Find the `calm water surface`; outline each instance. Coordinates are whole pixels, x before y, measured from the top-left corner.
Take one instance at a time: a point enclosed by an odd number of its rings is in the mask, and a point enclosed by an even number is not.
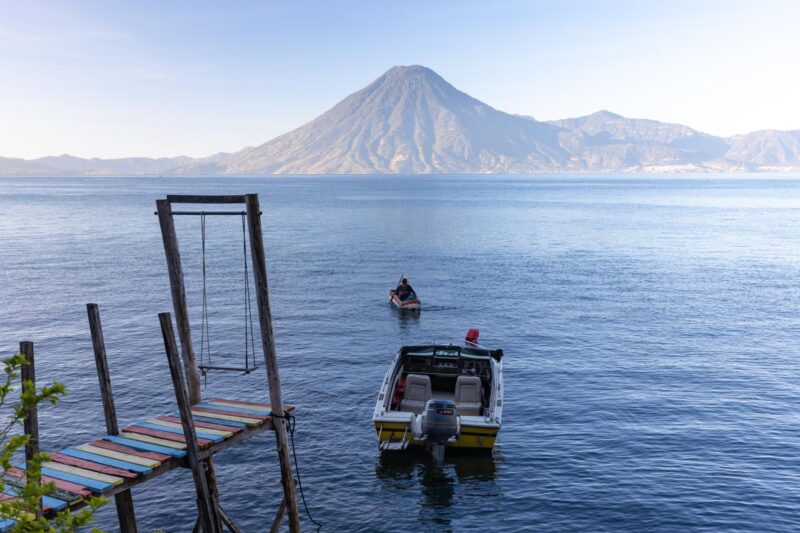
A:
[[[104,427],[84,304],[100,303],[119,415],[123,424],[175,409],[156,313],[172,309],[153,200],[167,193],[261,193],[278,353],[286,401],[298,405],[298,456],[311,511],[327,531],[795,531],[800,530],[800,371],[797,364],[800,293],[800,181],[789,179],[680,179],[600,177],[397,177],[0,179],[0,352],[11,355],[20,340],[35,340],[38,379],[65,381],[72,395],[39,415],[45,448],[78,444],[96,437]],[[408,343],[459,341],[468,327],[479,327],[485,345],[505,348],[506,388],[503,428],[493,457],[451,459],[439,475],[422,458],[379,458],[370,418],[379,383],[397,348]],[[215,363],[239,364],[243,361],[244,327],[240,220],[214,219],[208,221],[212,350]],[[224,506],[245,531],[264,531],[281,498],[273,434],[266,434],[217,456],[218,474]],[[191,531],[195,510],[191,474],[176,471],[133,490],[141,530]],[[199,325],[200,220],[186,217],[177,220],[194,323]],[[262,370],[249,376],[213,374],[203,394],[266,400],[265,379]],[[401,317],[386,304],[386,292],[405,272],[425,303],[420,317]],[[101,527],[117,529],[113,503],[98,514]]]

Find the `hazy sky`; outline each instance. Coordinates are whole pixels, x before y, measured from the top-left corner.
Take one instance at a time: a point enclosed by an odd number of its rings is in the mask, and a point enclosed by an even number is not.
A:
[[[27,158],[65,153],[87,157],[203,155],[259,144],[304,123],[397,64],[421,64],[432,68],[456,87],[500,110],[547,120],[587,114],[603,108],[628,116],[683,123],[711,134],[728,135],[760,129],[800,129],[800,1],[644,1],[427,1],[288,1],[280,2],[78,1],[51,2],[0,0],[0,156]]]

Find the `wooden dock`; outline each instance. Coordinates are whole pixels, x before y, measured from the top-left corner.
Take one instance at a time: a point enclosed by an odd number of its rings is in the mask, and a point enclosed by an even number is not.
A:
[[[273,333],[259,200],[256,194],[232,196],[171,195],[156,201],[178,334],[177,343],[170,313],[158,314],[178,412],[151,418],[119,429],[98,305],[86,304],[105,420],[105,436],[92,442],[49,453],[49,461],[44,464],[41,481],[54,483],[57,490],[37,503],[36,516],[50,517],[62,510],[81,507],[93,494],[114,497],[121,533],[138,533],[131,488],[178,467],[191,469],[197,497],[198,516],[194,531],[241,533],[233,520],[220,505],[213,459],[215,454],[267,430],[274,431],[283,496],[269,531],[278,531],[285,515],[291,533],[301,531],[288,435],[294,429],[290,421],[294,406],[284,405]],[[200,375],[192,339],[180,252],[174,221],[174,215],[202,216],[203,224],[207,215],[241,217],[246,308],[250,315],[249,268],[252,274],[269,400],[269,404],[231,399],[202,400]],[[28,439],[25,449],[26,465],[39,453],[38,415],[35,409],[24,418],[24,431]],[[0,495],[0,500],[16,498],[18,487],[24,486],[25,468],[21,466],[1,474],[6,488]],[[35,387],[33,342],[23,341],[19,349],[26,359],[22,372],[22,388]],[[244,204],[245,211],[173,211],[172,204]],[[0,532],[12,528],[16,522],[0,516]],[[255,358],[255,340],[251,316],[249,328],[252,353]],[[207,366],[204,370],[242,370],[223,366]],[[245,340],[249,327],[245,324]]]
[[[179,413],[171,413],[141,421],[122,429],[118,435],[107,435],[95,441],[48,453],[50,461],[43,466],[43,482],[53,482],[57,488],[54,494],[44,498],[43,508],[46,518],[66,508],[75,509],[85,505],[87,498],[94,495],[115,496],[178,467],[188,468],[186,441]],[[270,404],[218,398],[192,406],[192,416],[199,446],[199,458],[205,459],[234,445],[274,428]],[[4,477],[6,488],[0,499],[10,499],[16,495],[16,489],[24,484],[24,472],[21,468],[8,471]],[[6,531],[15,525],[15,520],[0,520],[0,531]],[[294,412],[294,406],[284,405],[285,412]]]

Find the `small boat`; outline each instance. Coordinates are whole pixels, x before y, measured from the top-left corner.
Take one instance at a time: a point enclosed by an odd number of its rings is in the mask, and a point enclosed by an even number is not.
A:
[[[441,463],[446,449],[480,452],[491,452],[501,425],[503,395],[502,380],[502,349],[490,350],[477,345],[478,330],[471,329],[463,346],[438,344],[403,346],[391,364],[382,383],[374,411],[373,421],[381,451],[400,451],[421,447],[431,452],[437,462]]]
[[[395,290],[393,289],[389,291],[389,296],[390,302],[400,309],[403,310],[420,310],[421,301],[417,298],[415,293],[411,298],[407,300],[402,300],[395,294]]]

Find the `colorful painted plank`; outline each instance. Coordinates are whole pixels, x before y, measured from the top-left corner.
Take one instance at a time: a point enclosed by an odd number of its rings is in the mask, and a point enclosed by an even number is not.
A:
[[[53,510],[58,511],[64,509],[68,506],[67,502],[57,498],[47,495],[42,495],[42,501],[43,511]],[[1,495],[6,499],[13,499],[19,495],[18,490],[12,486],[6,486]]]
[[[62,471],[44,467],[41,472],[50,477],[77,484],[84,486],[94,493],[101,493],[109,489],[113,486],[112,484],[81,476]]]
[[[85,468],[72,466],[54,461],[49,461],[42,464],[50,470],[56,470],[107,483],[113,486],[120,484],[124,481],[124,478],[101,473]]]
[[[45,475],[41,477],[44,483],[53,483],[58,491],[68,492],[81,498],[90,496],[93,492],[85,486],[60,479],[50,477]],[[19,479],[24,477],[24,471],[16,468],[11,468],[6,473],[10,476]]]
[[[49,452],[48,454],[52,461],[71,466],[83,468],[104,474],[120,477],[126,479],[136,479],[138,474],[129,470],[115,467],[102,463],[74,456],[74,455],[56,452]]]
[[[219,431],[223,433],[238,433],[242,428],[247,427],[243,424],[237,426],[218,424],[201,421],[194,417],[193,418],[196,427],[200,427]],[[182,423],[179,417],[161,416],[156,419],[158,420],[181,425]]]
[[[137,422],[134,427],[146,428],[178,435],[184,436],[184,434],[182,426],[178,426],[177,428],[164,425],[147,422]],[[221,442],[225,438],[219,435],[214,435],[195,428],[195,433],[198,438],[212,441],[212,443]]]
[[[104,450],[100,448],[91,449],[87,451],[84,447],[65,449],[61,451],[62,454],[77,458],[102,464],[109,466],[126,470],[139,474],[149,474],[153,469],[149,466],[138,463],[107,456],[106,453],[94,453],[95,451],[116,453],[109,450]],[[128,456],[133,459],[139,459],[139,458]],[[142,461],[150,461],[143,458]],[[90,445],[86,448],[92,448]]]
[[[120,435],[123,438],[143,443],[159,446],[163,448],[169,448],[180,451],[184,451],[187,447],[184,443],[153,437],[143,434],[123,431]]]
[[[231,437],[234,434],[230,431],[222,431],[204,427],[198,424],[193,422],[199,437],[202,433],[203,434],[221,438],[215,442]],[[163,428],[177,429],[182,431],[183,427],[181,423],[175,423],[155,418],[146,420],[145,423],[157,426]]]
[[[16,521],[12,519],[4,518],[0,517],[0,531],[5,531],[9,530],[14,527],[17,523]]]
[[[220,398],[215,398],[212,402],[219,402],[226,403],[232,405],[240,405],[244,407],[250,407],[264,410],[271,411],[271,407],[269,403],[254,402],[237,400],[232,400]],[[285,405],[283,410],[288,410],[292,406]]]
[[[201,416],[197,413],[193,413],[192,417],[195,422],[213,423],[219,425],[223,425],[239,431],[248,427],[245,423],[239,422],[232,420],[226,420],[223,418],[212,418]]]
[[[250,408],[245,408],[237,407],[225,404],[217,404],[204,402],[193,405],[192,408],[204,408],[222,411],[226,414],[233,414],[239,416],[244,416],[250,418],[254,418],[262,420],[266,420],[270,418],[270,413]]]
[[[91,444],[93,446],[102,448],[114,451],[128,455],[140,457],[146,459],[150,459],[159,463],[171,459],[170,455],[155,452],[136,449],[119,443],[101,439]],[[150,465],[156,467],[157,465]]]
[[[117,436],[106,436],[105,439],[113,443],[121,444],[138,450],[154,452],[168,455],[172,457],[182,457],[186,456],[186,452],[178,449],[161,446]]]
[[[174,424],[156,419],[150,419],[154,421],[137,422],[136,425],[142,427],[153,429],[159,429],[162,431],[167,431],[181,435],[183,435],[183,426],[179,424]],[[225,434],[220,431],[215,431],[212,429],[204,429],[195,425],[194,430],[196,436],[216,442],[222,442],[225,438]]]
[[[186,440],[183,434],[178,434],[160,430],[161,429],[151,429],[138,424],[127,427],[122,433],[133,433],[147,436],[185,445]],[[213,441],[198,437],[197,439],[199,447],[203,448],[213,444]]]
[[[255,417],[247,417],[227,411],[202,407],[192,407],[192,415],[202,416],[210,418],[216,418],[226,420],[241,422],[249,426],[254,427],[262,425],[266,420]]]

